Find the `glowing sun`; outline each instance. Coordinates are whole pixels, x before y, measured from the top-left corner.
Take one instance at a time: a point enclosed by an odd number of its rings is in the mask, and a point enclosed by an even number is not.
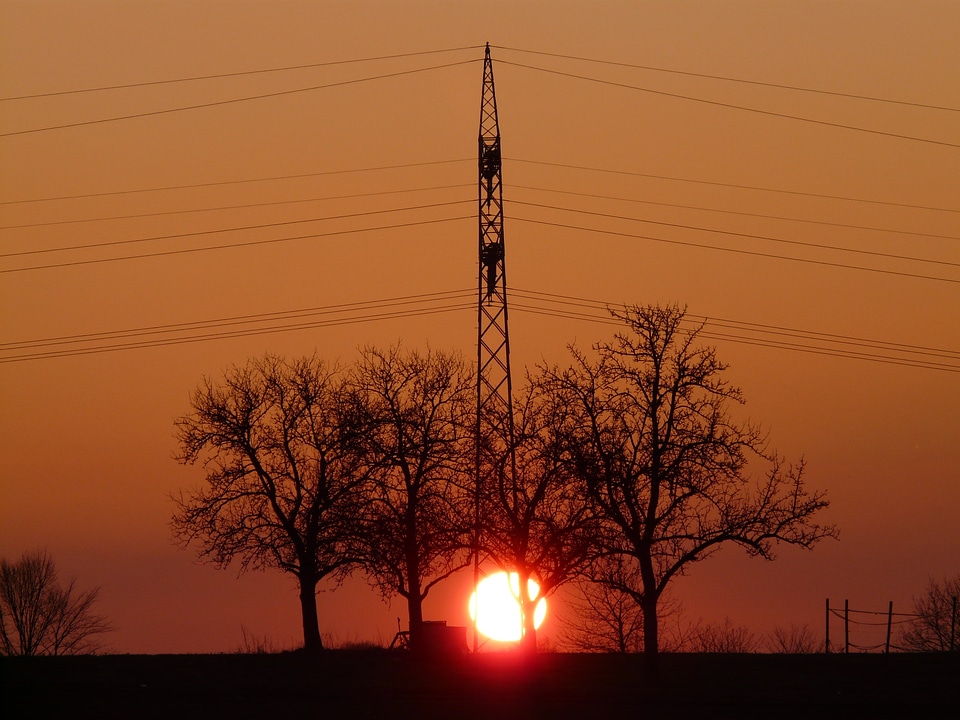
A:
[[[469,601],[469,613],[479,632],[493,640],[507,642],[520,640],[522,636],[522,619],[520,602],[519,577],[516,572],[499,572],[488,576],[479,582]],[[534,627],[539,628],[545,617],[547,608],[546,599],[541,597],[536,603],[534,611]],[[527,582],[531,598],[537,598],[540,589],[538,584],[532,578]]]

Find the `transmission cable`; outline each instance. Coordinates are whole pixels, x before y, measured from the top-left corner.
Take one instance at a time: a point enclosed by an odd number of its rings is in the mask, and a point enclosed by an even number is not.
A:
[[[562,223],[557,223],[520,217],[512,217],[512,221],[534,224],[551,227],[603,234],[619,237],[645,240],[674,245],[699,248],[774,259],[824,266],[927,280],[960,284],[960,279],[955,279],[877,268],[873,268],[829,261],[811,259],[767,253],[736,248],[723,247],[689,241],[673,240],[659,237],[592,228]]]
[[[474,308],[474,303],[456,303],[429,308],[390,311],[345,318],[335,318],[287,325],[220,332],[177,338],[146,340],[87,348],[77,348],[68,350],[39,352],[18,355],[6,358],[0,358],[0,364],[33,360],[107,353],[121,350],[138,349],[186,344],[251,336],[363,323],[389,319],[400,319],[425,316],[460,311]]]
[[[449,53],[467,50],[482,49],[483,46],[463,46],[465,47],[432,50],[335,61],[330,61],[253,70],[232,72],[150,81],[50,92],[0,98],[0,102],[41,98],[77,94],[173,84],[274,73],[377,61],[398,59],[428,55]]]
[[[172,234],[84,244],[4,253],[0,253],[0,258],[16,257],[67,251],[84,250],[165,240],[262,229],[317,222],[346,219],[406,211],[439,208],[476,202],[471,199],[427,204],[320,217],[214,229]]]
[[[702,338],[786,350],[952,372],[960,372],[960,352],[832,334],[798,330],[782,327],[713,318],[706,316],[687,315],[686,323]],[[622,327],[622,321],[610,315],[610,309],[618,305],[594,300],[511,288],[510,292],[521,299],[520,303],[514,302],[510,306],[520,311],[544,316],[579,320]],[[586,312],[564,309],[569,306],[583,308]],[[812,343],[828,343],[840,347],[828,347]],[[563,307],[543,306],[543,302]],[[592,314],[603,310],[603,315]],[[755,335],[743,335],[744,331]]]
[[[613,201],[716,213],[789,222],[812,224],[830,227],[907,235],[919,237],[960,241],[960,237],[915,231],[834,222],[787,216],[783,216],[683,204],[662,202],[638,198],[628,198],[590,193],[557,189],[511,183],[509,188],[542,192]]]
[[[761,81],[689,71],[685,71],[654,66],[613,61],[503,46],[492,46],[490,47],[509,51],[562,59],[636,69],[743,84],[815,94],[839,97],[950,112],[960,112],[960,108],[951,107],[850,93]]]
[[[578,79],[605,85],[644,92],[657,95],[759,114],[774,117],[793,120],[830,127],[867,133],[881,136],[914,141],[948,147],[960,148],[960,144],[850,125],[739,105],[731,103],[653,89],[556,70],[509,61],[499,60],[499,63],[555,75]]]
[[[544,204],[513,200],[511,204],[574,213],[590,216],[639,222],[669,227],[741,237],[797,246],[841,252],[846,252],[890,259],[911,261],[953,267],[960,267],[960,263],[859,249],[834,246],[804,241],[798,241],[761,235],[709,228],[684,224],[638,218],[633,217]]]
[[[960,213],[960,209],[937,207],[808,192],[695,179],[631,171],[534,160],[507,156],[506,161],[543,166],[672,181],[809,197],[943,212]],[[27,199],[0,201],[0,205],[43,202],[139,193],[143,193],[270,181],[398,169],[465,162],[477,162],[475,157],[431,161],[307,173],[167,186],[154,187]]]
[[[702,330],[697,333],[702,339],[725,341],[754,346],[850,359],[861,360],[910,367],[960,373],[960,364],[954,364],[894,357],[832,348],[826,348],[796,343],[787,343],[761,338],[754,338]],[[541,316],[587,321],[622,327],[622,323],[611,318],[602,318],[586,314],[533,305],[513,303],[511,307],[515,310]]]
[[[333,237],[384,230],[388,230],[452,222],[462,220],[475,219],[474,214],[454,217],[378,226],[374,227],[335,231],[253,241],[229,243],[218,245],[155,252],[116,257],[82,260],[0,270],[0,274],[4,274],[40,270],[98,264],[130,260],[178,255],[210,251],[281,243],[299,240]]]
[[[0,226],[0,230],[11,230],[93,222],[135,219],[210,212],[308,203],[430,191],[473,188],[476,183],[465,183],[413,188],[407,188],[340,195],[211,207],[94,217]],[[841,223],[788,216],[784,216],[649,200],[638,198],[629,198],[511,183],[512,190],[525,190],[579,197],[715,213],[721,214],[858,230],[862,230],[928,238],[960,241],[960,237],[925,232]]]
[[[17,200],[0,201],[0,205],[20,204],[88,198],[187,189],[201,188],[228,185],[261,182],[270,182],[278,180],[298,179],[323,176],[369,172],[457,163],[469,161],[476,162],[476,158],[461,158],[460,159],[429,161],[348,169],[321,171],[316,172],[234,180],[216,181],[212,182],[109,191],[71,195],[55,196]]]
[[[799,191],[702,180],[621,170],[576,165],[516,158],[505,158],[511,162],[515,162],[561,168],[656,179],[748,190],[786,194],[824,199],[863,203],[951,213],[960,213],[960,209],[918,205],[888,201],[876,200]]]
[[[171,324],[27,340],[0,344],[0,353],[16,352],[20,354],[0,359],[0,363],[13,362],[179,344],[380,320],[413,317],[475,308],[475,301],[468,301],[475,290],[461,289],[384,299]],[[705,339],[713,339],[784,350],[789,350],[913,367],[958,372],[960,364],[878,354],[872,350],[924,356],[960,362],[960,352],[832,334],[702,316],[688,315],[687,323]],[[622,326],[622,322],[608,313],[613,304],[573,296],[510,288],[510,292],[522,301],[511,306],[524,313]],[[729,334],[723,330],[758,333],[760,337]],[[309,318],[329,315],[347,316],[305,321]],[[824,347],[810,342],[828,342],[841,347]],[[168,337],[178,333],[198,333],[182,337]],[[776,338],[783,336],[798,342],[785,342]],[[578,307],[590,312],[566,309]],[[262,327],[242,327],[251,324]]]
[[[201,208],[194,208],[122,215],[105,216],[22,224],[16,225],[0,226],[0,230],[11,230],[62,225],[169,216],[223,211],[232,210],[271,207],[338,200],[354,199],[390,195],[443,190],[473,188],[475,183],[412,188],[408,188],[341,195],[294,199]]]
[[[384,79],[403,76],[475,63],[478,60],[467,60],[456,62],[354,79],[267,93],[164,109],[78,122],[0,133],[0,137],[8,137],[76,127],[87,126],[118,121],[162,115],[191,110],[221,106],[256,100],[278,97]]]
[[[847,335],[791,328],[783,326],[741,321],[712,316],[689,314],[685,315],[690,322],[727,326],[742,330],[755,331],[768,334],[850,344],[871,348],[915,353],[950,359],[960,360],[960,350],[955,351],[912,344],[890,342]],[[510,292],[553,303],[595,310],[602,310],[609,314],[611,308],[624,306],[626,304],[562,294],[542,292],[510,286]],[[619,319],[613,322],[620,323]]]
[[[313,316],[382,309],[427,303],[448,302],[473,297],[474,289],[455,290],[394,297],[378,300],[344,303],[254,314],[229,316],[197,321],[136,327],[117,330],[67,335],[0,343],[0,352],[32,350],[54,346],[73,345],[98,341],[111,341],[200,330],[205,330],[284,320],[300,319]]]

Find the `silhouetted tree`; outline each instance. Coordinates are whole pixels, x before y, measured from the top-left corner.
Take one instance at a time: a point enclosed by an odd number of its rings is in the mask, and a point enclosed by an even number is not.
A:
[[[595,527],[582,487],[558,451],[558,432],[563,426],[564,415],[545,393],[537,378],[530,378],[522,395],[515,400],[514,453],[509,452],[509,442],[488,435],[481,444],[483,462],[480,505],[481,530],[480,539],[481,551],[505,571],[517,573],[522,623],[521,649],[526,652],[537,652],[537,636],[534,620],[534,610],[540,598],[549,596],[581,570],[593,552]],[[540,587],[537,597],[531,597],[529,583],[532,577]]]
[[[683,330],[684,311],[678,307],[628,307],[612,312],[629,330],[595,346],[596,360],[573,348],[573,367],[547,371],[549,391],[558,405],[566,410],[564,459],[585,484],[593,509],[605,528],[597,535],[603,553],[637,569],[616,586],[636,599],[644,615],[644,653],[654,657],[658,654],[658,603],[670,581],[727,543],[742,546],[751,554],[770,559],[777,541],[808,548],[837,531],[814,522],[814,516],[828,505],[823,492],[808,492],[803,481],[803,465],[788,467],[767,450],[759,429],[732,419],[727,406],[742,403],[741,392],[721,378],[726,367],[717,358],[713,348],[698,346],[698,327]],[[747,471],[749,462],[766,463],[765,475],[755,481]]]
[[[693,652],[712,653],[753,653],[759,650],[760,644],[753,632],[745,626],[735,625],[728,617],[722,623],[702,625],[694,630],[689,647]]]
[[[366,347],[351,377],[351,403],[362,424],[363,463],[372,481],[366,486],[363,511],[363,566],[384,597],[399,595],[407,601],[411,648],[420,649],[423,618],[422,604],[432,587],[469,563],[470,503],[465,486],[473,453],[473,404],[475,400],[475,376],[459,355],[435,351],[405,352],[398,345],[385,350]]]
[[[930,652],[960,650],[960,581],[960,574],[942,581],[930,580],[923,595],[915,599],[913,612],[916,616],[906,627],[901,636],[900,644],[902,649],[917,652]]]
[[[823,639],[807,625],[791,625],[787,627],[777,626],[766,640],[766,646],[769,652],[791,654],[810,654],[823,652],[824,648]]]
[[[195,542],[200,545],[200,556],[222,568],[239,559],[241,570],[276,568],[297,577],[306,652],[323,649],[317,613],[316,594],[318,582],[327,577],[343,577],[356,562],[356,521],[360,514],[361,486],[366,480],[356,454],[356,422],[347,414],[342,375],[314,356],[287,361],[269,354],[228,371],[219,383],[206,378],[192,396],[192,411],[176,422],[180,451],[178,459],[185,464],[202,463],[206,472],[205,484],[194,491],[175,497],[174,532],[184,545]]]
[[[635,563],[626,565],[621,556],[600,556],[592,559],[585,576],[576,581],[576,594],[566,602],[568,612],[563,621],[565,642],[578,651],[634,653],[643,651],[644,641],[642,608],[636,595],[623,589],[639,586],[638,569]],[[681,604],[674,598],[662,595],[658,606],[659,638],[660,648],[669,652],[688,651],[700,627],[686,622]]]
[[[570,614],[564,622],[566,642],[578,651],[631,653],[640,652],[643,647],[643,617],[641,607],[631,595],[620,589],[630,584],[621,576],[626,572],[637,572],[634,568],[625,568],[619,558],[598,558],[591,574],[595,577],[609,577],[611,582],[580,579],[577,583],[577,595],[565,604]]]
[[[100,647],[98,636],[114,629],[105,618],[92,612],[92,607],[99,595],[99,587],[82,593],[77,589],[75,578],[62,587],[52,558],[44,551],[24,554],[16,563],[0,560],[0,651],[6,655],[72,655],[96,652]]]

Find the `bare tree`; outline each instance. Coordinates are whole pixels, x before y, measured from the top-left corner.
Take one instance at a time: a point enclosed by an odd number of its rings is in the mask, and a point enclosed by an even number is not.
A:
[[[362,424],[363,462],[372,480],[365,492],[363,566],[385,597],[400,595],[407,602],[411,648],[420,648],[423,619],[422,605],[432,587],[469,563],[470,502],[465,486],[473,446],[471,410],[476,384],[471,370],[459,355],[435,351],[405,352],[396,345],[387,350],[365,348],[351,378],[351,401]]]
[[[768,650],[773,653],[796,654],[810,654],[823,652],[824,648],[823,639],[812,629],[806,624],[801,625],[791,625],[787,627],[777,626],[767,638],[765,643]]]
[[[346,415],[341,374],[313,356],[287,361],[270,354],[228,371],[219,383],[206,379],[192,396],[192,411],[176,422],[180,451],[178,459],[185,464],[202,463],[207,474],[203,486],[174,498],[176,509],[171,526],[183,544],[199,543],[201,557],[223,568],[238,558],[241,570],[275,568],[293,575],[298,581],[305,650],[312,653],[323,649],[317,614],[316,594],[318,582],[327,577],[342,577],[356,562],[355,522],[360,510],[360,488],[365,481],[355,454],[356,424]]]
[[[721,623],[708,624],[699,626],[693,633],[690,644],[690,648],[693,652],[712,653],[753,653],[759,651],[760,643],[752,631],[745,626],[735,625],[728,617]]]
[[[585,576],[576,581],[576,595],[567,602],[570,612],[564,619],[564,639],[569,646],[584,652],[615,652],[628,653],[642,652],[644,645],[644,628],[642,607],[634,594],[623,589],[639,586],[638,574],[637,564],[625,564],[620,556],[601,556],[592,559]],[[659,639],[661,649],[670,652],[688,651],[701,627],[686,622],[681,602],[667,594],[663,594],[658,605]]]
[[[515,402],[514,453],[509,452],[508,442],[492,442],[489,436],[481,443],[484,462],[480,498],[480,545],[483,552],[505,571],[518,573],[522,628],[521,650],[536,653],[538,641],[533,613],[540,598],[547,597],[582,570],[594,550],[595,525],[583,489],[558,451],[558,432],[562,427],[565,414],[551,401],[537,378],[528,378],[527,388]],[[531,596],[529,581],[532,577],[540,587],[536,598]]]
[[[577,596],[566,604],[571,615],[565,620],[564,638],[577,651],[633,653],[643,651],[643,617],[641,607],[629,593],[624,592],[621,588],[630,584],[622,575],[626,572],[636,572],[635,568],[624,567],[619,558],[598,558],[591,573],[594,578],[609,577],[612,583],[582,578],[576,582]]]
[[[105,618],[93,613],[92,607],[99,595],[99,587],[82,593],[78,590],[74,578],[62,587],[52,558],[44,551],[24,554],[16,563],[0,560],[0,649],[4,655],[72,655],[96,652],[100,647],[98,636],[114,629]]]
[[[768,450],[758,428],[732,419],[728,406],[743,403],[741,392],[721,378],[726,366],[717,359],[714,349],[698,345],[699,326],[684,329],[684,311],[678,307],[628,307],[612,312],[629,330],[595,346],[596,361],[573,348],[573,367],[546,371],[554,402],[567,411],[564,458],[585,484],[595,513],[605,526],[598,537],[603,553],[635,568],[618,587],[641,605],[644,624],[644,652],[654,658],[659,651],[658,602],[671,581],[727,543],[739,545],[752,554],[771,560],[775,543],[784,542],[810,549],[823,537],[836,536],[835,528],[814,523],[814,517],[828,505],[823,492],[808,492],[803,481],[803,464],[790,468]],[[748,463],[766,465],[765,474],[754,480],[748,471]]]
[[[939,582],[931,579],[922,595],[914,600],[914,613],[916,617],[907,625],[901,636],[900,645],[902,649],[917,652],[960,651],[960,575]]]

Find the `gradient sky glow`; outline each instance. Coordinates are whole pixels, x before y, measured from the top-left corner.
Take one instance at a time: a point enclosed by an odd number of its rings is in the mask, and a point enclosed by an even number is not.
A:
[[[492,44],[502,136],[508,283],[515,289],[619,303],[683,303],[691,314],[934,349],[948,371],[875,362],[892,350],[868,349],[869,361],[715,341],[747,399],[744,412],[768,428],[771,444],[791,461],[806,458],[810,485],[828,490],[841,538],[807,553],[785,547],[774,564],[725,550],[674,585],[688,618],[748,625],[757,633],[804,622],[821,633],[824,598],[867,610],[905,610],[929,579],[960,573],[960,46],[960,4],[953,2],[444,2],[0,1],[0,447],[0,557],[47,547],[63,573],[102,587],[100,608],[119,628],[107,641],[116,652],[218,652],[239,647],[242,628],[287,647],[299,639],[298,605],[292,581],[280,575],[218,571],[173,545],[169,494],[200,481],[203,471],[176,464],[173,425],[200,379],[268,351],[350,361],[361,344],[431,346],[476,355],[475,309],[158,347],[14,362],[20,342],[463,290],[476,288],[476,145],[484,42]],[[321,627],[333,641],[391,640],[404,605],[386,606],[360,576],[320,595]],[[525,311],[518,292],[510,326],[514,368],[566,360],[566,343],[587,345],[612,333],[611,325]],[[426,617],[467,625],[468,577],[442,584],[427,600]],[[258,245],[77,265],[72,262],[251,242]],[[311,67],[302,66],[455,48],[445,53]],[[556,637],[563,596],[554,601],[542,634]],[[446,64],[453,66],[374,80],[357,80]],[[104,243],[111,246],[41,253],[34,251]],[[213,75],[218,78],[158,84],[154,81]]]

